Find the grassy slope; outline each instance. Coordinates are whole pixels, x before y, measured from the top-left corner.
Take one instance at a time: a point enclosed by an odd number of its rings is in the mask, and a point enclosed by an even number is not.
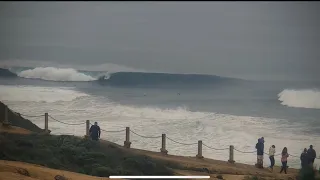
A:
[[[52,168],[76,172],[94,176],[107,177],[110,175],[171,175],[174,173],[161,162],[154,160],[147,156],[130,154],[112,145],[102,146],[97,142],[73,136],[60,136],[28,135],[2,133],[0,137],[0,159],[26,162],[41,165]]]
[[[11,124],[11,125],[19,127],[26,129],[30,131],[36,132],[38,133],[43,132],[43,129],[40,128],[34,124],[30,121],[21,117],[16,114],[11,110],[9,109],[8,117]],[[0,101],[0,120],[3,120],[4,118],[4,110],[5,104]]]

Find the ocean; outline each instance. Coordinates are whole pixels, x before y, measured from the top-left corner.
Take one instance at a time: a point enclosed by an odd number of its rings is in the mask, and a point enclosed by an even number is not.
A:
[[[232,145],[236,148],[234,161],[253,165],[256,161],[255,146],[259,137],[265,137],[265,153],[271,145],[276,145],[276,154],[280,154],[283,147],[287,147],[290,155],[288,165],[296,168],[300,167],[300,155],[304,148],[308,148],[311,143],[316,151],[320,151],[320,81],[258,81],[209,75],[191,74],[178,74],[143,72],[111,72],[84,71],[68,68],[63,69],[54,67],[11,67],[10,71],[17,74],[17,78],[0,77],[0,100],[7,104],[10,108],[25,115],[33,116],[42,115],[47,112],[51,116],[60,121],[68,123],[80,123],[86,120],[98,123],[103,130],[102,138],[122,145],[125,139],[125,132],[105,132],[122,130],[128,127],[137,134],[131,133],[132,147],[142,149],[154,151],[160,151],[161,145],[161,138],[144,138],[138,135],[150,137],[157,137],[164,133],[171,139],[182,144],[167,140],[167,149],[169,154],[188,156],[195,156],[197,152],[197,140],[203,140],[203,157],[227,161],[229,151],[225,149]],[[70,125],[62,124],[49,118],[49,128],[53,134],[71,134],[79,136],[85,135],[85,125]],[[44,116],[40,117],[25,117],[40,127],[44,128]],[[270,163],[267,154],[264,158],[267,167]],[[276,165],[280,165],[280,156],[276,156]],[[320,165],[320,161],[318,158],[314,163]]]

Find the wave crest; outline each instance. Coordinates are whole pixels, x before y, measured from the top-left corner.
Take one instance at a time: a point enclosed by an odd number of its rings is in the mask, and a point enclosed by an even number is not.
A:
[[[70,68],[64,68],[44,67],[37,67],[37,68],[21,71],[18,75],[19,77],[28,78],[38,79],[54,81],[93,81],[97,79],[83,73],[77,71],[77,70]]]
[[[233,82],[241,80],[239,79],[218,76],[214,75],[194,74],[182,74],[166,73],[144,72],[127,72],[123,71],[119,72],[105,72],[77,70],[70,68],[44,67],[37,67],[32,69],[28,68],[17,69],[14,71],[20,78],[38,79],[50,81],[60,81],[64,82],[69,81],[69,82],[82,81],[88,82],[89,81],[97,81],[100,85],[123,86],[129,87],[132,86],[160,86],[164,85],[168,87],[175,86],[190,86],[194,87],[197,85],[212,85],[223,84]]]
[[[278,94],[278,100],[281,101],[281,104],[289,107],[308,108],[316,109],[320,109],[320,91],[318,90],[307,89],[305,90],[300,90],[286,89],[284,90]]]

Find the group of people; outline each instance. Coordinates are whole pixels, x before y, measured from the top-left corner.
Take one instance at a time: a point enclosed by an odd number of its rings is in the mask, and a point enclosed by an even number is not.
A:
[[[306,166],[311,165],[313,166],[314,161],[316,157],[316,151],[314,150],[312,145],[311,144],[308,150],[305,148],[300,157],[301,162],[301,166],[302,168]],[[264,142],[265,142],[264,137],[260,137],[262,138],[259,138],[257,144],[256,143],[257,155],[257,162],[256,167],[261,168],[263,168]],[[282,166],[280,172],[281,174],[284,170],[285,174],[287,174],[287,168],[288,168],[287,164],[287,160],[289,156],[287,147],[284,147],[281,153],[281,160]],[[97,122],[96,122],[90,127],[89,132],[91,139],[96,141],[100,138],[101,132]],[[275,145],[272,145],[269,149],[269,153],[270,165],[269,167],[272,172],[275,164],[275,159],[274,157],[276,152]]]
[[[314,150],[312,145],[311,144],[308,150],[306,149],[308,148],[305,148],[300,157],[301,162],[301,166],[304,167],[311,164],[313,165],[314,161],[316,157],[316,151]]]
[[[314,150],[312,145],[311,144],[308,150],[305,148],[300,157],[301,162],[301,166],[302,168],[307,166],[309,165],[313,166],[314,161],[316,157],[316,151]],[[256,167],[261,168],[263,168],[263,164],[264,146],[264,137],[260,137],[262,138],[259,138],[257,144],[256,143],[257,155],[257,162]],[[281,174],[284,170],[285,174],[287,174],[287,168],[288,168],[287,164],[287,160],[289,156],[287,147],[284,147],[281,153],[281,160],[282,166],[280,172]],[[269,149],[269,153],[270,165],[269,167],[272,172],[275,164],[275,160],[274,157],[276,152],[275,145],[272,145]]]

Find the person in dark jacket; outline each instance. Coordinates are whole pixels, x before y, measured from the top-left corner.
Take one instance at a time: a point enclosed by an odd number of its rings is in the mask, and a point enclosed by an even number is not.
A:
[[[311,164],[313,166],[314,161],[316,157],[316,151],[313,149],[313,145],[310,145],[310,147],[307,151],[308,159],[309,159],[309,163],[307,164]]]
[[[257,162],[256,166],[259,168],[263,168],[263,163],[264,147],[264,137],[258,139],[258,143],[256,144],[257,154]]]
[[[307,165],[309,164],[308,156],[307,151],[307,150],[305,147],[304,150],[301,154],[300,158],[301,162],[301,168],[303,168]]]
[[[89,130],[90,136],[92,139],[93,140],[98,141],[99,137],[100,139],[101,130],[100,132],[100,127],[99,127],[97,122],[95,122],[94,125],[91,126]]]

